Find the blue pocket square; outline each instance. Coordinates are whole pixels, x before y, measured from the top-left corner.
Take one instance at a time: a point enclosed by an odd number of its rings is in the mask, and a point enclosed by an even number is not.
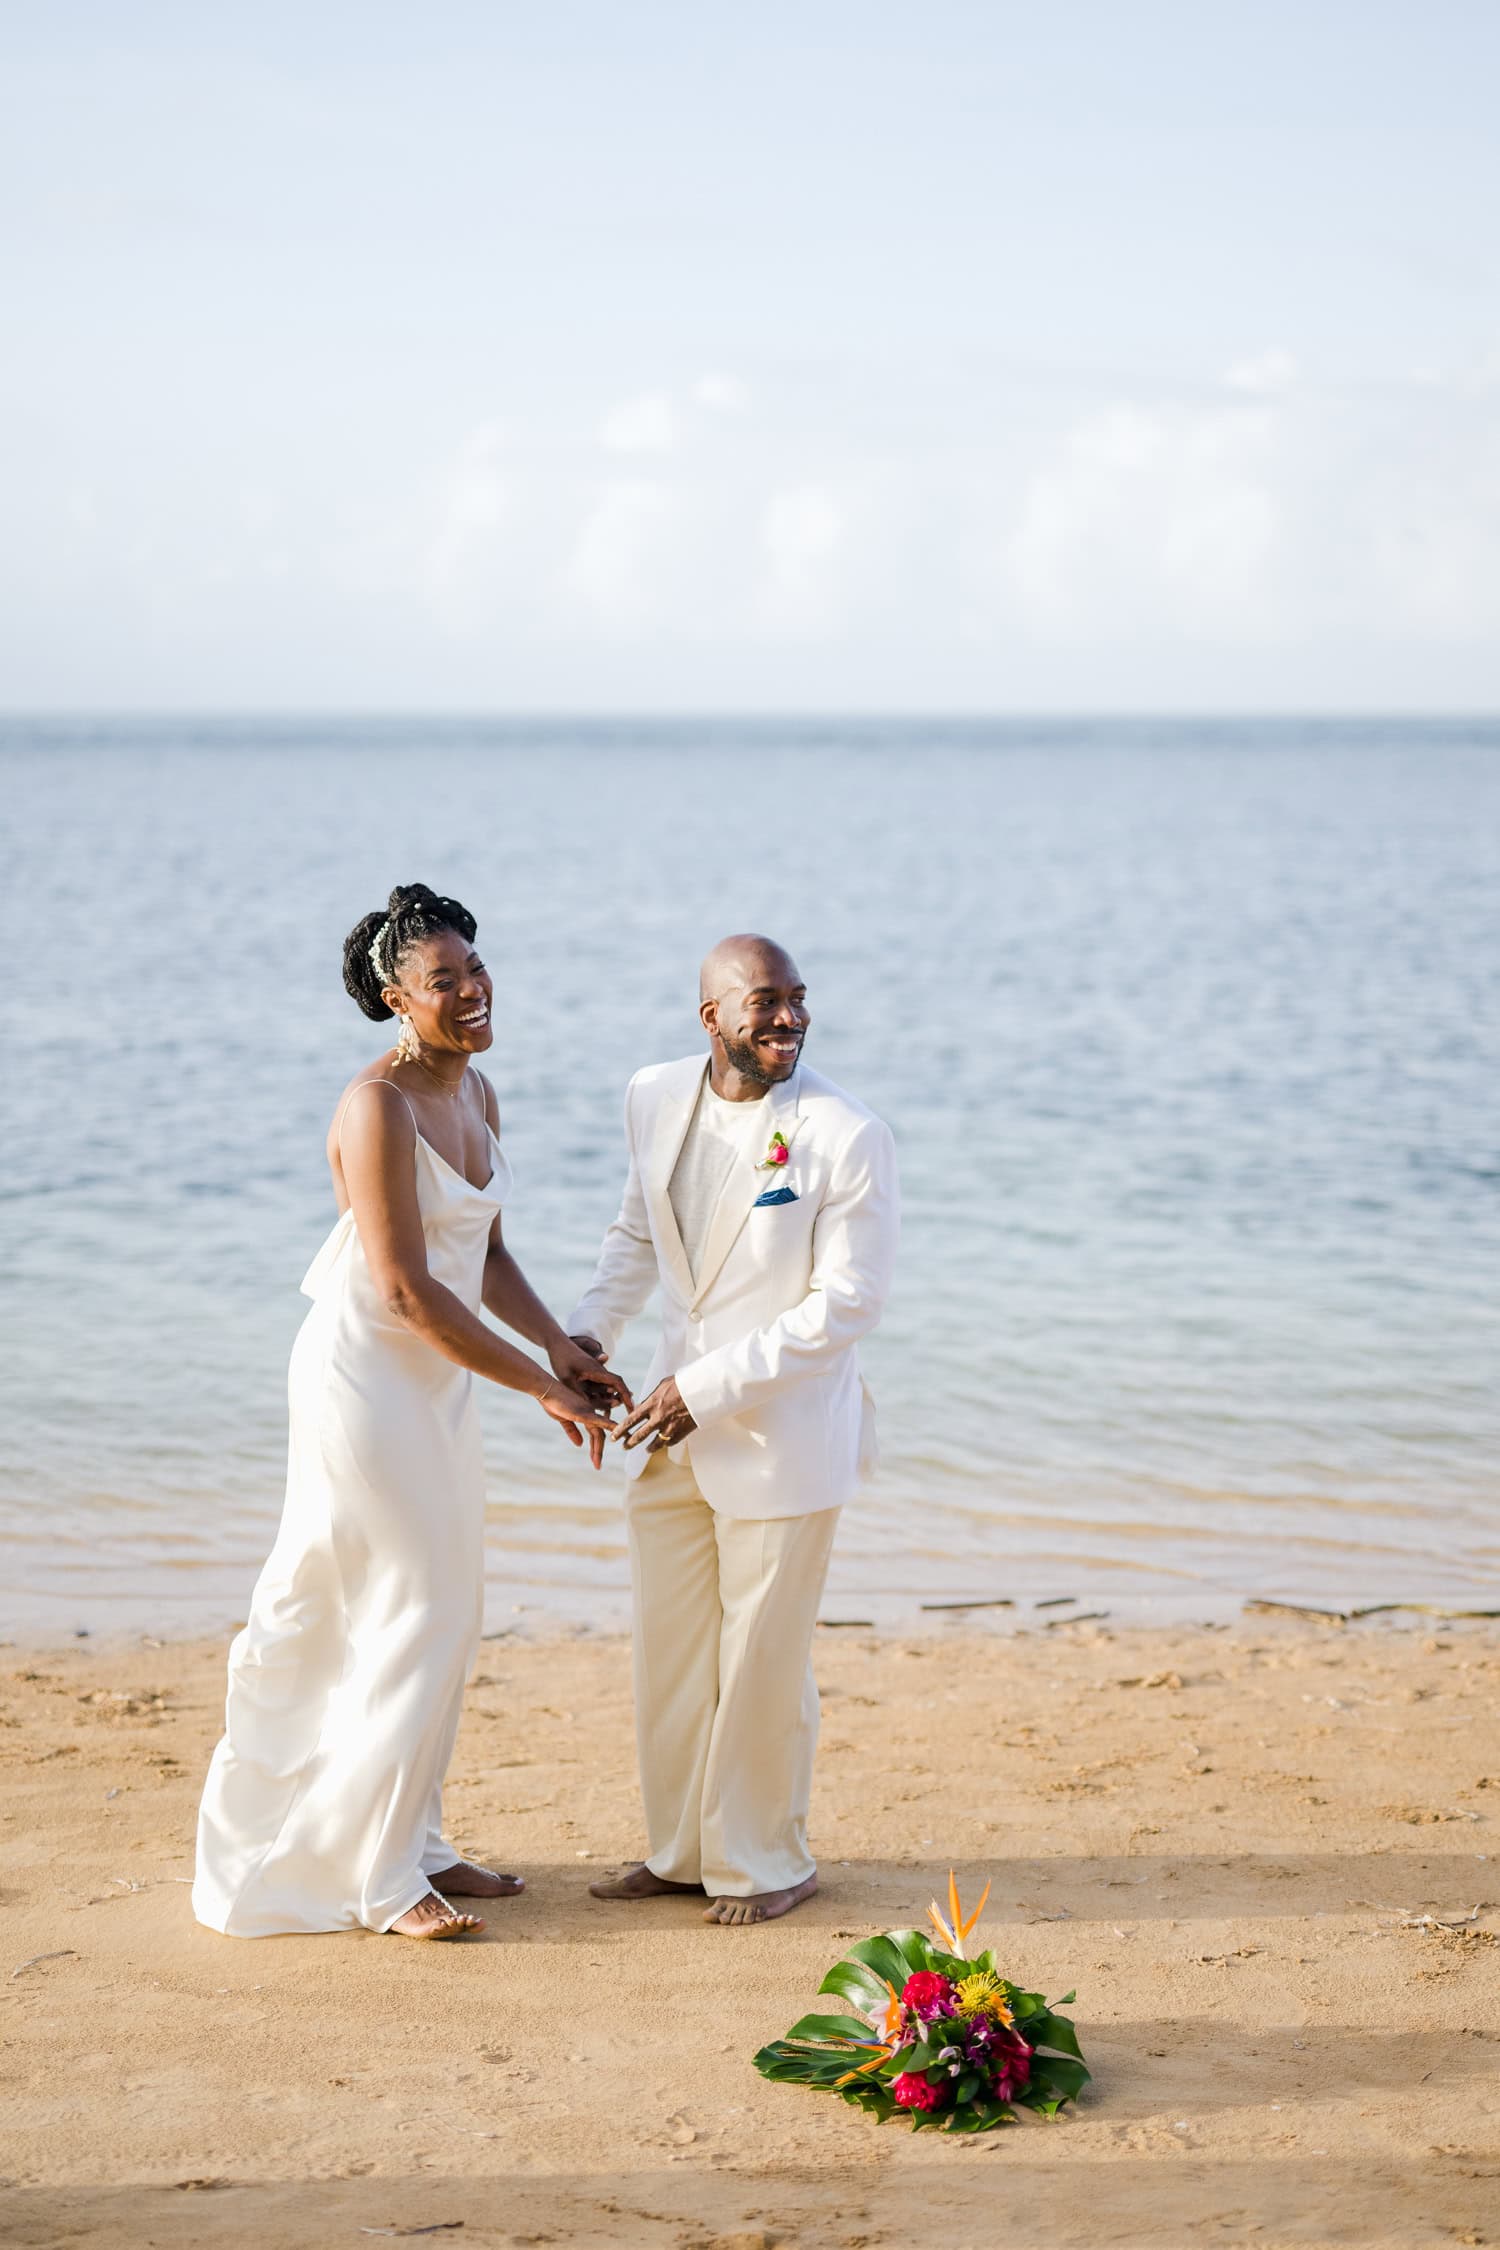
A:
[[[796,1192],[785,1186],[769,1190],[758,1197],[752,1208],[772,1207],[789,1204],[798,1200]]]

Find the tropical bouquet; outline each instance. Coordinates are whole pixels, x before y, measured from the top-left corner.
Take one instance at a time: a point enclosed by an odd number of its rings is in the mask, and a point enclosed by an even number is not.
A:
[[[988,1883],[973,1915],[963,1917],[955,1877],[950,1872],[948,1917],[935,1902],[928,1911],[938,1943],[917,1929],[891,1931],[857,1943],[828,1972],[819,1989],[848,2003],[856,2014],[808,2014],[753,2058],[765,2077],[836,2093],[882,2120],[904,2111],[916,2127],[976,2134],[1015,2121],[1015,2104],[1052,2117],[1089,2079],[1072,2022],[1055,2012],[1075,1998],[1071,1992],[1054,2005],[1003,1977],[988,1949],[970,1958],[965,1945],[990,1896]]]

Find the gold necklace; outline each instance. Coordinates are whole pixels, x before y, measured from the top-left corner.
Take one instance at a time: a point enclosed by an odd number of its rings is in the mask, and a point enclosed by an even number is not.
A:
[[[467,1072],[467,1060],[463,1072],[450,1088],[443,1079],[424,1059],[415,1045],[404,1053],[399,1045],[395,1051],[396,1060],[409,1062],[422,1071],[449,1100],[455,1099],[462,1089]]]

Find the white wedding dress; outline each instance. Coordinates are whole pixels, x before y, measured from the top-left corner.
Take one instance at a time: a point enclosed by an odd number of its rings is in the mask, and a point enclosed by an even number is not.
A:
[[[343,1214],[301,1284],[313,1303],[295,1342],[289,1370],[290,1442],[286,1500],[277,1539],[255,1589],[248,1623],[231,1645],[225,1733],[214,1754],[200,1809],[193,1907],[199,1921],[232,1937],[390,1927],[460,1855],[441,1839],[441,1793],[482,1618],[484,1479],[473,1375],[419,1340],[390,1314],[374,1286],[351,1212]],[[416,1180],[430,1272],[477,1313],[490,1228],[511,1183],[507,1162],[491,1130],[492,1178],[477,1190],[417,1133]]]

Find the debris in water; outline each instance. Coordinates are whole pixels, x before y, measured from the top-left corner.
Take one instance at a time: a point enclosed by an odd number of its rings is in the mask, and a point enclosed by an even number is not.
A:
[[[1000,1607],[1015,1607],[1014,1600],[1008,1596],[966,1600],[927,1602],[918,1605],[923,1612],[965,1611],[978,1609]]]

